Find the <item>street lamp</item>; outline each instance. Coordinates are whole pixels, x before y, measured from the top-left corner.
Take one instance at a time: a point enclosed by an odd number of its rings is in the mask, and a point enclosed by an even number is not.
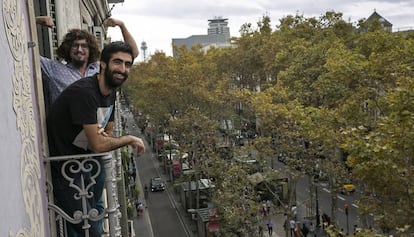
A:
[[[316,206],[316,226],[318,229],[320,225],[320,221],[319,206],[318,193],[318,189],[317,182],[315,182],[315,190]],[[317,181],[317,180],[318,179],[314,180]]]

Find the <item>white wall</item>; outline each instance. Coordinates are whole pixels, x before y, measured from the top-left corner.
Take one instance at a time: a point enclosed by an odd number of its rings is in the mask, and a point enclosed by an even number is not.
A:
[[[0,105],[0,162],[1,166],[0,179],[0,207],[2,211],[0,218],[0,236],[47,236],[47,224],[44,182],[40,150],[39,125],[36,118],[37,110],[37,102],[34,87],[34,74],[32,64],[33,49],[28,47],[28,42],[32,42],[29,24],[30,17],[29,13],[34,14],[33,9],[27,6],[30,1],[22,0],[0,0],[3,9],[0,13],[0,43],[0,65],[2,65],[0,93],[2,97]],[[32,10],[26,13],[27,9]]]

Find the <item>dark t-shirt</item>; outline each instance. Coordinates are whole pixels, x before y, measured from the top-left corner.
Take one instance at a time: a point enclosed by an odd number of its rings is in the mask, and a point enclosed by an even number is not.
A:
[[[90,124],[105,124],[109,121],[113,121],[114,115],[113,111],[115,100],[115,92],[108,96],[104,96],[100,92],[96,73],[96,75],[78,80],[65,89],[55,101],[47,118],[47,124],[50,156],[71,155],[93,153],[89,148],[86,136],[83,129],[83,125]]]

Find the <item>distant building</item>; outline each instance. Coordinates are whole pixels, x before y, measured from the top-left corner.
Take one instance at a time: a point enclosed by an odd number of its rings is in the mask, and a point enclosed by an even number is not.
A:
[[[369,24],[375,21],[379,21],[379,22],[384,29],[389,32],[392,32],[392,27],[393,25],[387,20],[376,12],[376,10],[374,10],[373,14],[366,19],[365,23]]]
[[[209,27],[206,35],[193,35],[187,38],[172,38],[172,44],[178,47],[185,45],[188,49],[195,45],[200,45],[205,51],[212,47],[220,48],[225,47],[231,47],[230,40],[230,30],[228,26],[227,18],[216,17],[216,18],[208,20],[209,22]],[[177,56],[177,52],[173,49],[173,57]]]

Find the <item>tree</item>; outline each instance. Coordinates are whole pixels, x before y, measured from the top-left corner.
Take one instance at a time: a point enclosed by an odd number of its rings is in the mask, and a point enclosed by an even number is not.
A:
[[[365,197],[361,198],[362,213],[375,210],[376,221],[379,225],[386,233],[391,230],[396,229],[403,233],[409,233],[413,231],[413,225],[414,221],[413,217],[414,201],[413,177],[414,167],[412,156],[414,149],[412,142],[414,137],[413,123],[414,121],[414,96],[413,92],[414,86],[412,78],[407,78],[403,77],[400,81],[400,86],[390,92],[387,96],[382,99],[382,103],[386,106],[387,115],[379,118],[378,125],[375,129],[368,129],[363,126],[344,132],[348,139],[344,146],[349,153],[349,157],[348,162],[356,176],[365,182],[368,188],[365,193]]]

